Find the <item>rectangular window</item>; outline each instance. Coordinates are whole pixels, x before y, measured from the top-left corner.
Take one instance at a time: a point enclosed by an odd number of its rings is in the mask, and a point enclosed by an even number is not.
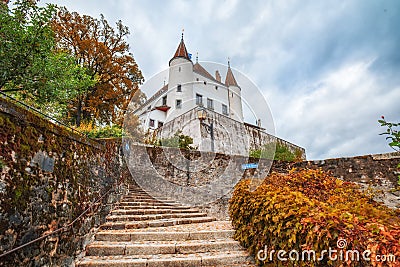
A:
[[[179,84],[177,86],[177,92],[182,92],[182,86],[183,85]]]
[[[213,110],[214,108],[213,104],[213,100],[209,98],[207,98],[207,108]]]
[[[167,104],[167,96],[164,96],[162,99],[162,106],[166,106]]]
[[[196,105],[203,106],[203,102],[202,95],[198,94],[196,94]]]
[[[163,122],[159,121],[158,122],[158,128],[162,127],[163,126]]]
[[[182,107],[182,100],[181,99],[177,99],[176,102],[176,109],[181,109]]]
[[[228,115],[228,110],[227,105],[223,104],[222,105],[222,112],[224,115]]]
[[[154,119],[150,119],[149,122],[149,127],[154,127],[155,125],[155,120]]]

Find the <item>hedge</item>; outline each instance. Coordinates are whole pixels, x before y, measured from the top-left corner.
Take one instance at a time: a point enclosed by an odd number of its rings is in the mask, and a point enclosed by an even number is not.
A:
[[[243,180],[236,186],[230,201],[229,211],[235,231],[234,237],[255,256],[257,263],[261,266],[400,266],[400,213],[373,201],[373,196],[361,192],[355,184],[339,180],[320,170],[292,170],[287,175],[274,173],[265,178],[262,184],[254,191],[250,190],[251,179]],[[377,262],[384,257],[386,257],[386,262]],[[311,251],[315,251],[315,259]],[[330,248],[332,254],[328,254]]]

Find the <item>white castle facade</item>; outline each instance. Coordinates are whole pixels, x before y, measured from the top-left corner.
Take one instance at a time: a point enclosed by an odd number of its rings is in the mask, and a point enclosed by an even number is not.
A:
[[[224,83],[221,79],[221,75],[217,71],[214,77],[197,62],[194,65],[188,54],[182,35],[181,41],[173,57],[169,63],[169,80],[167,84],[158,91],[143,105],[135,112],[139,117],[145,131],[157,129],[173,119],[197,107],[202,107],[233,119],[243,123],[243,113],[241,95],[241,89],[236,81],[229,65]]]
[[[219,152],[227,154],[248,155],[249,149],[256,149],[267,143],[278,141],[286,143],[291,149],[304,149],[268,134],[259,126],[244,123],[241,91],[228,62],[228,68],[223,81],[218,69],[213,77],[197,60],[193,63],[185,45],[182,33],[182,38],[174,55],[169,62],[169,74],[168,83],[161,88],[133,113],[138,116],[144,131],[149,133],[156,131],[159,138],[169,137],[178,131],[193,138],[195,146],[201,151]]]

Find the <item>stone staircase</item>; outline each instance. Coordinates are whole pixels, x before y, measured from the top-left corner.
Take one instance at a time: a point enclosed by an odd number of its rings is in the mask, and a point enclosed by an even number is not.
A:
[[[125,196],[119,204],[109,215],[106,219],[106,223],[101,226],[95,237],[95,241],[86,247],[86,256],[76,262],[76,266],[83,267],[100,267],[104,266],[113,267],[168,267],[177,266],[181,267],[214,266],[255,266],[253,260],[237,241],[232,239],[233,232],[229,221],[218,221],[195,208],[182,205],[167,199],[155,199],[136,186],[129,189],[129,194]]]

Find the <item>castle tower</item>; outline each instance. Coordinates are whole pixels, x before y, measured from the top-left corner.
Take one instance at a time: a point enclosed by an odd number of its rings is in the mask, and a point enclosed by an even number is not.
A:
[[[228,60],[228,68],[225,81],[225,84],[228,88],[229,111],[229,116],[233,119],[238,121],[243,122],[244,118],[243,117],[243,112],[241,94],[241,89],[239,85],[237,83],[232,71],[230,67],[230,63]]]
[[[182,37],[177,49],[173,57],[169,62],[169,77],[167,99],[167,105],[172,107],[171,111],[166,121],[168,121],[179,115],[184,113],[190,109],[189,101],[193,99],[193,82],[194,78],[193,71],[193,64],[190,57],[185,45],[182,32]],[[177,102],[180,101],[180,104]]]

